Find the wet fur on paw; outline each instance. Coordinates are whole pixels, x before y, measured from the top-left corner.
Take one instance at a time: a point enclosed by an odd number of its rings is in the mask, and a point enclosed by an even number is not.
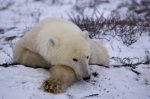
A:
[[[65,83],[64,85],[61,81],[57,80],[53,80],[49,79],[50,80],[45,80],[43,84],[44,91],[50,92],[53,93],[59,93],[63,92],[65,88]]]
[[[43,87],[45,91],[53,93],[61,93],[65,91],[69,86],[73,84],[73,81],[74,83],[77,79],[75,73],[72,68],[71,68],[67,66],[61,65],[56,65],[58,66],[54,66],[50,69],[51,75],[51,77],[43,82]]]

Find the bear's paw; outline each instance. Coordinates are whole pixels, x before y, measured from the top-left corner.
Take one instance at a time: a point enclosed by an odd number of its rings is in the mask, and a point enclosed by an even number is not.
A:
[[[48,92],[55,93],[55,94],[58,93],[62,93],[63,92],[65,88],[65,84],[63,84],[60,80],[48,79],[49,80],[45,80],[43,83],[43,86],[44,90]]]

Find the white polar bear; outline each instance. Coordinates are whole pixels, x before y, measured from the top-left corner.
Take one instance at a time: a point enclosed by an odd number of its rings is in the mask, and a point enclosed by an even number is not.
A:
[[[52,65],[51,72],[51,77],[43,83],[43,86],[46,91],[49,91],[54,93],[58,93],[63,91],[70,85],[75,81],[80,79],[85,78],[85,79],[90,77],[89,64],[106,65],[108,65],[109,61],[109,59],[107,51],[101,44],[99,44],[93,40],[89,39],[87,31],[81,31],[81,29],[71,22],[63,19],[48,18],[40,22],[33,27],[30,31],[25,34],[23,38],[19,40],[14,49],[14,55],[13,60],[15,63],[19,63],[32,67],[37,67],[50,68]]]
[[[79,80],[80,79],[90,76],[89,67],[90,49],[90,47],[88,33],[86,32],[81,31],[80,28],[71,22],[66,20],[53,18],[49,18],[42,21],[37,24],[27,33],[26,33],[22,39],[18,41],[14,50],[14,62],[19,63],[30,66],[35,67],[37,66],[50,67],[50,65],[63,65],[70,66],[75,72]]]

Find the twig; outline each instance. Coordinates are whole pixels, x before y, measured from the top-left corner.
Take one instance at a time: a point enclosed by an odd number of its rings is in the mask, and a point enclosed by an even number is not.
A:
[[[135,73],[135,74],[140,75],[141,73],[131,68],[130,70]]]
[[[36,69],[40,68],[49,69],[51,67],[44,67],[38,66],[34,67],[32,66],[26,65],[19,63],[2,63],[4,64],[0,64],[0,66],[8,68],[6,67],[9,67],[17,65],[23,65],[27,67],[31,67]]]
[[[90,97],[94,97],[100,95],[98,94],[90,94],[92,95],[85,96],[82,98]]]
[[[9,67],[15,65],[22,65],[18,63],[2,63],[4,64],[0,64],[0,66],[7,67]]]

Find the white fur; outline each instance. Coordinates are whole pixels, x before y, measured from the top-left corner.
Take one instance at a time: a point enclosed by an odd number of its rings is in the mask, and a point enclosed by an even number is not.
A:
[[[69,66],[74,69],[75,72],[79,80],[80,79],[90,75],[89,70],[89,66],[88,64],[108,65],[109,63],[109,57],[106,49],[99,43],[95,41],[88,38],[88,32],[86,31],[81,31],[79,27],[78,27],[74,24],[68,21],[62,19],[48,18],[35,25],[29,32],[27,32],[21,40],[19,40],[14,49],[14,62],[20,63],[33,67],[44,67],[49,68],[51,64],[52,65],[64,65]],[[71,59],[75,58],[79,60],[78,62],[75,62]],[[85,58],[89,55],[90,59],[90,60]]]
[[[30,31],[26,33],[22,39],[18,42],[14,50],[14,62],[16,62],[31,66],[36,67],[35,65],[43,65],[40,67],[49,67],[49,65],[47,64],[54,65],[64,65],[69,66],[74,69],[75,72],[79,80],[80,79],[90,75],[89,71],[89,67],[88,62],[89,64],[89,59],[87,59],[87,56],[91,57],[90,56],[90,52],[89,38],[87,38],[87,34],[86,32],[82,32],[76,25],[68,21],[62,19],[48,18],[35,25]],[[75,62],[71,59],[75,58],[78,59],[78,62]],[[39,61],[41,60],[42,62]]]
[[[105,47],[99,42],[92,40],[90,40],[91,51],[91,55],[90,59],[89,64],[99,65],[103,65],[108,66],[109,64],[109,56],[107,51]]]

